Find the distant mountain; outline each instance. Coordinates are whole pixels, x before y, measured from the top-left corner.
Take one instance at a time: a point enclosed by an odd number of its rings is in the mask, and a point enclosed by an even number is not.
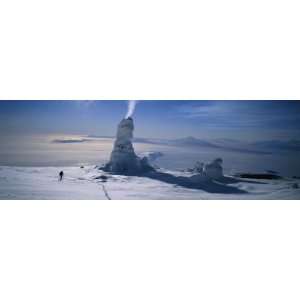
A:
[[[261,141],[253,143],[254,146],[263,149],[278,150],[291,151],[300,151],[300,140],[289,140],[285,141],[279,140],[270,140],[266,141]]]
[[[202,147],[218,149],[223,149],[223,150],[240,152],[247,153],[266,154],[270,154],[270,152],[263,151],[249,146],[247,143],[243,143],[239,141],[230,139],[223,139],[209,140],[209,141],[201,139],[198,139],[190,136],[190,137],[183,138],[169,141],[170,144],[178,146]]]
[[[226,138],[213,139],[209,140],[196,138],[192,136],[182,138],[174,139],[163,139],[149,138],[135,137],[133,140],[134,143],[141,143],[150,144],[165,145],[183,147],[201,147],[218,149],[222,149],[230,151],[242,152],[247,153],[266,154],[270,154],[275,151],[300,151],[300,140],[268,140],[253,142],[246,142],[238,140]],[[115,138],[112,136],[105,136],[89,135],[88,138]]]
[[[210,141],[216,145],[219,145],[223,147],[225,146],[228,147],[248,148],[249,147],[249,143],[238,140],[226,138],[217,138],[219,139],[214,139]]]
[[[207,140],[199,139],[192,137],[185,137],[187,138],[178,139],[169,141],[170,144],[186,146],[201,147],[207,147],[216,148],[234,151],[252,153],[265,154],[269,154],[275,151],[300,151],[300,140],[269,140],[253,142],[245,142],[237,140],[231,139],[219,139]]]
[[[219,146],[215,145],[212,143],[202,139],[198,139],[191,136],[189,136],[189,137],[172,140],[169,141],[169,143],[177,145],[191,146],[195,146],[219,148]]]
[[[167,144],[168,142],[168,140],[162,139],[155,139],[147,138],[143,138],[135,137],[137,138],[133,138],[133,142],[135,143],[139,143],[154,144]]]

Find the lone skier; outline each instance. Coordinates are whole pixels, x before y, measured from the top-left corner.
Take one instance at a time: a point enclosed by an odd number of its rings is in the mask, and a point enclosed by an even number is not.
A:
[[[59,176],[59,181],[62,181],[64,175],[63,171],[60,171]]]

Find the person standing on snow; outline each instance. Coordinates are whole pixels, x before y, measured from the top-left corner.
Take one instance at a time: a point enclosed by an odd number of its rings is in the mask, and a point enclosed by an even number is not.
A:
[[[62,181],[64,175],[63,171],[60,171],[59,176],[59,181]]]

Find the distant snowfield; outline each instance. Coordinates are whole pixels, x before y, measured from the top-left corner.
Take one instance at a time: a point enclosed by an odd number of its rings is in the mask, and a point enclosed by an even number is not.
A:
[[[218,199],[300,199],[300,189],[292,188],[295,183],[300,184],[300,180],[293,179],[275,180],[253,180],[239,181],[235,183],[221,184],[229,191],[225,193],[219,193],[209,192],[199,189],[192,189],[154,179],[142,177],[131,177],[106,174],[92,166],[82,168],[78,167],[64,167],[63,169],[65,176],[62,182],[58,182],[58,174],[61,168],[55,167],[0,167],[0,199],[81,199],[110,200],[141,199],[151,199],[155,200],[164,199],[197,199],[201,200]],[[166,173],[175,176],[187,176],[186,172],[162,170]],[[101,175],[107,175],[107,183],[95,178]],[[230,189],[241,191],[241,193],[231,193]]]

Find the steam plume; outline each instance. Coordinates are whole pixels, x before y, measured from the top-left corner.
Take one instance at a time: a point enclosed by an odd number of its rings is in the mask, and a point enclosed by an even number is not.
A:
[[[129,100],[128,103],[128,108],[127,113],[125,117],[126,119],[132,116],[134,112],[137,102],[136,100]]]

